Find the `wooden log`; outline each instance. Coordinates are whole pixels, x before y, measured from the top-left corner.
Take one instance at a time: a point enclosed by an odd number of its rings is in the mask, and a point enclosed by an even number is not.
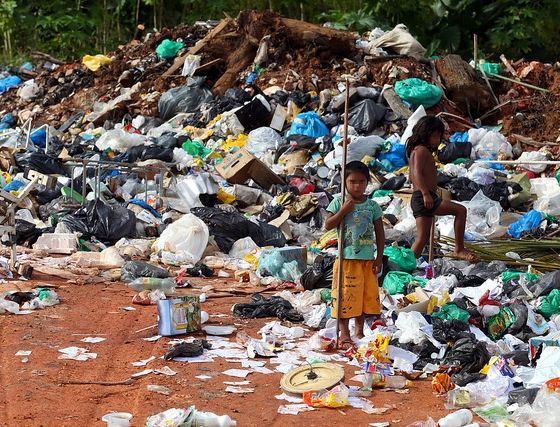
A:
[[[473,68],[458,55],[449,55],[436,61],[435,65],[438,73],[441,78],[446,89],[446,94],[449,99],[454,102],[463,113],[477,116],[487,110],[494,106],[492,94],[481,79],[477,75]]]
[[[234,21],[230,18],[226,18],[221,20],[219,24],[210,31],[204,38],[200,40],[184,54],[180,57],[176,58],[173,64],[161,77],[166,77],[173,74],[182,67],[188,55],[193,55],[197,54],[203,50],[205,46],[211,42],[218,35],[230,24]]]
[[[383,90],[382,95],[393,112],[402,118],[407,119],[412,115],[411,111],[404,104],[400,98],[395,92],[393,87],[386,86]]]

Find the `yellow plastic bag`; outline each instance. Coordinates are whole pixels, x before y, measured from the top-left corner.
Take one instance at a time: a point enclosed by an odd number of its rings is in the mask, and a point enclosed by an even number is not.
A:
[[[218,199],[222,202],[226,204],[232,204],[235,202],[236,198],[234,195],[226,191],[222,188],[219,188],[217,194]]]
[[[85,55],[82,60],[82,63],[90,70],[95,72],[96,71],[103,66],[111,64],[112,59],[102,54],[99,54],[94,56],[90,55]]]
[[[240,134],[235,137],[229,136],[225,142],[221,147],[223,151],[228,152],[232,150],[234,148],[241,148],[245,146],[247,144],[248,136],[247,134]]]

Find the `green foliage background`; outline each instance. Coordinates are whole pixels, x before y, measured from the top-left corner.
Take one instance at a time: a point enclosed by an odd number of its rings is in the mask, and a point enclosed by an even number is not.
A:
[[[560,53],[560,32],[556,29],[560,18],[560,0],[347,0],[343,1],[323,0],[234,0],[49,0],[0,0],[0,15],[1,63],[17,63],[34,50],[45,52],[64,60],[76,59],[85,54],[105,53],[114,49],[118,44],[127,42],[132,36],[137,23],[144,23],[148,29],[176,26],[181,23],[192,23],[197,20],[220,19],[226,15],[235,16],[242,9],[270,9],[283,15],[318,23],[330,22],[334,27],[360,32],[369,30],[376,26],[386,29],[403,22],[428,50],[430,54],[458,53],[467,58],[472,57],[472,34],[477,33],[481,53],[489,59],[496,58],[502,53],[513,59],[522,57],[547,61],[557,61]]]

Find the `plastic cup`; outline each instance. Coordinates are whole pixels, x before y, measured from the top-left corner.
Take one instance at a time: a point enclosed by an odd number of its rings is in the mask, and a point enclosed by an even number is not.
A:
[[[133,416],[132,414],[124,412],[112,412],[107,414],[102,417],[102,421],[106,422],[108,427],[128,427]]]

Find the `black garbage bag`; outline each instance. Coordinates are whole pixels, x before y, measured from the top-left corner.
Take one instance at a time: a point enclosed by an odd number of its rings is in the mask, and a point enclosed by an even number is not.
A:
[[[527,404],[532,404],[534,401],[539,390],[539,388],[531,388],[527,389],[523,387],[518,389],[515,389],[509,392],[507,404],[510,405],[516,403],[520,406]]]
[[[210,343],[206,340],[199,340],[197,339],[191,342],[181,342],[174,344],[164,356],[164,360],[171,360],[177,357],[193,357],[202,356],[204,349],[211,349],[212,347]]]
[[[477,287],[483,284],[486,280],[487,279],[474,275],[469,275],[467,276],[463,276],[460,280],[458,277],[458,283],[457,287]]]
[[[383,106],[378,104],[372,99],[365,99],[355,104],[349,111],[348,118],[348,124],[354,128],[359,133],[369,133],[373,131],[385,115],[387,109]]]
[[[510,205],[509,199],[510,193],[510,187],[507,182],[503,181],[497,181],[493,183],[482,187],[481,188],[484,194],[485,195],[492,200],[499,202],[503,209],[509,209]]]
[[[173,148],[165,148],[154,146],[149,147],[145,147],[141,154],[140,160],[142,161],[155,159],[156,160],[160,160],[164,162],[173,162]]]
[[[42,230],[37,228],[35,224],[21,219],[16,219],[16,244],[22,245],[27,242],[31,245],[36,242],[38,238],[43,232]]]
[[[311,290],[321,288],[327,288],[331,287],[333,278],[333,268],[336,257],[328,255],[318,256],[314,261],[313,266],[307,268],[300,278],[302,286],[307,290]]]
[[[516,320],[513,324],[509,326],[506,333],[514,335],[522,331],[525,326],[527,322],[528,314],[528,307],[524,304],[516,303],[512,303],[508,305],[508,306],[515,316]]]
[[[461,387],[465,386],[470,383],[479,381],[484,380],[487,376],[477,372],[472,372],[462,371],[451,375],[453,383]]]
[[[15,160],[18,167],[23,170],[30,169],[46,175],[58,175],[67,176],[61,161],[58,158],[50,156],[42,152],[38,151],[36,152],[25,152],[21,154],[16,154]]]
[[[246,102],[250,101],[251,97],[248,92],[244,90],[241,88],[229,88],[231,89],[227,89],[224,96],[232,100],[241,105]]]
[[[444,364],[460,368],[459,374],[463,374],[467,373],[472,374],[478,373],[486,364],[490,360],[490,355],[484,342],[479,341],[471,334],[460,338],[456,341],[453,346],[444,359]],[[453,380],[455,383],[455,379],[453,376]]]
[[[278,296],[273,296],[268,299],[259,293],[257,293],[252,295],[250,303],[245,303],[235,304],[233,307],[233,311],[234,315],[245,318],[254,318],[277,317],[281,320],[287,320],[293,322],[303,322],[303,316],[294,309],[290,302]]]
[[[205,77],[198,77],[196,78],[189,78],[186,85],[171,89],[162,94],[158,103],[158,108],[160,116],[163,120],[168,120],[177,114],[183,112],[196,112],[202,104],[213,99],[212,93],[205,85]]]
[[[453,179],[447,184],[446,188],[453,194],[455,199],[459,201],[470,201],[476,194],[480,189],[480,185],[469,179],[465,177],[459,177],[454,179]]]
[[[251,101],[245,104],[238,110],[234,113],[237,118],[244,128],[245,134],[260,127],[267,126],[270,124],[271,116],[271,111],[268,109],[270,105],[266,106],[267,102],[262,96],[255,96]]]
[[[161,279],[170,277],[170,273],[166,269],[150,264],[146,262],[137,260],[138,261],[129,261],[125,262],[121,268],[121,280],[128,283],[133,281],[138,278],[148,277],[157,278],[161,278]]]
[[[310,99],[310,95],[301,91],[297,90],[293,90],[288,96],[288,101],[293,101],[296,105],[300,109],[304,107]]]
[[[136,232],[136,218],[133,212],[121,206],[111,206],[107,205],[98,199],[97,201],[91,201],[88,205],[77,210],[72,214],[67,215],[60,220],[73,232],[80,232],[86,239],[94,236],[102,241],[115,242],[124,237],[133,237]]]
[[[172,149],[179,146],[179,142],[178,139],[175,134],[170,132],[166,132],[161,135],[157,140],[157,146],[163,148]]]
[[[549,294],[552,290],[556,289],[560,289],[560,270],[556,270],[556,271],[545,273],[540,279],[533,283],[528,286],[529,289],[535,298],[541,296],[545,296]],[[520,286],[517,291],[513,293],[512,297],[524,295],[525,294],[522,288]]]
[[[438,158],[441,162],[446,164],[451,163],[460,158],[469,158],[472,150],[472,144],[469,142],[450,142],[444,146],[442,150],[438,154]]]
[[[61,196],[61,191],[62,185],[58,184],[52,189],[44,185],[40,184],[36,184],[30,194],[36,197],[39,205],[44,205],[48,203]]]
[[[455,342],[460,338],[465,337],[469,330],[469,325],[466,323],[459,320],[453,319],[449,321],[437,318],[432,318],[433,331],[433,335],[436,340],[441,343]]]
[[[338,125],[343,123],[343,116],[339,113],[330,113],[321,117],[326,126],[330,129]]]
[[[207,224],[211,236],[213,236],[221,251],[225,253],[229,252],[236,241],[242,238],[249,237],[260,247],[267,246],[283,247],[286,243],[286,239],[280,229],[266,223],[256,223],[248,219],[238,212],[227,212],[218,208],[204,207],[191,208],[191,213],[198,217]]]
[[[404,185],[406,182],[406,176],[402,175],[398,175],[400,176],[395,176],[390,178],[381,185],[381,189],[384,190],[390,190],[397,191],[401,189]]]

